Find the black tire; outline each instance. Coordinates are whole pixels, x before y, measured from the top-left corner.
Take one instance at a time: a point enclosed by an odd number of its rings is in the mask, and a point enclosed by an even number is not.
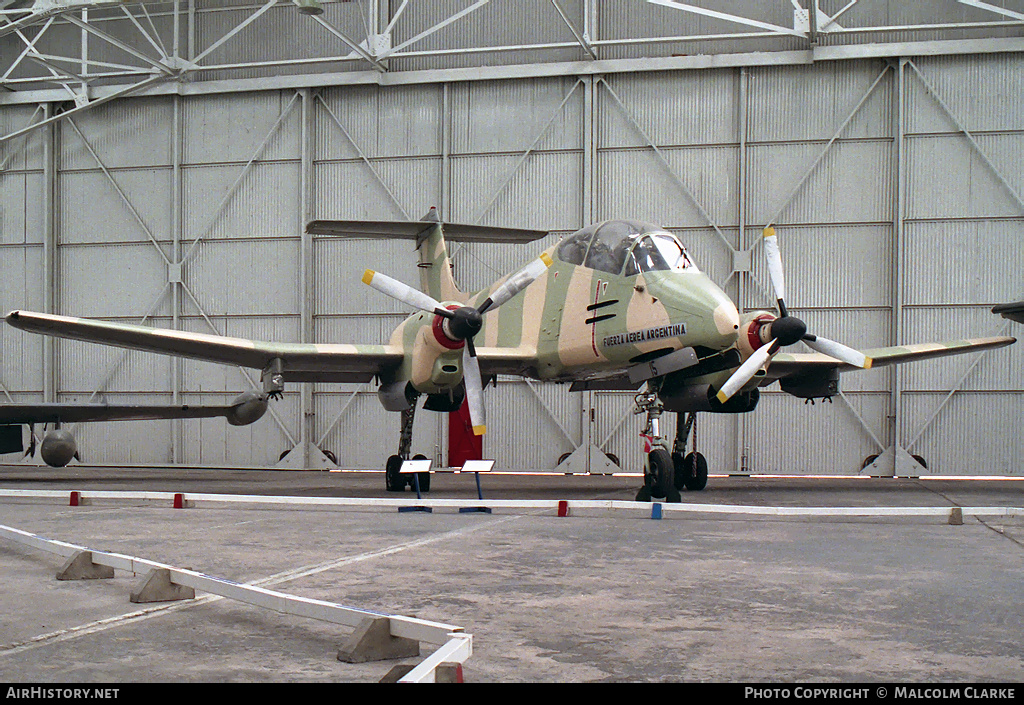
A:
[[[650,480],[649,481],[652,496],[670,499],[672,494],[675,490],[675,470],[670,453],[665,448],[657,448],[649,453],[648,459]]]
[[[912,459],[919,464],[922,468],[927,469],[928,467],[927,463],[923,457],[919,455],[911,455]]]
[[[386,490],[390,492],[400,492],[404,490],[405,486],[405,479],[401,476],[400,471],[402,463],[402,458],[398,455],[393,455],[388,458],[385,469],[385,478]]]
[[[556,467],[564,462],[571,456],[571,452],[566,452],[561,455],[556,463]]]
[[[674,486],[680,490],[684,488],[689,491],[701,491],[706,487],[708,474],[708,466],[705,458],[701,453],[692,452],[682,458],[678,452],[672,455],[674,470]]]
[[[430,489],[431,475],[429,471],[415,474],[418,479],[420,493],[429,492]],[[418,454],[413,457],[413,460],[427,460],[426,455]],[[415,484],[412,476],[410,475],[408,482],[413,489],[415,489]]]

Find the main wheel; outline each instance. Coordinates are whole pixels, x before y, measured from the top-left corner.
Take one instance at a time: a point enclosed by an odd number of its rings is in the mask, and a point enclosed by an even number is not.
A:
[[[675,470],[670,453],[665,448],[657,448],[650,452],[648,458],[651,493],[653,497],[664,497],[668,502],[679,501],[679,493],[675,486]]]
[[[428,472],[416,473],[419,485],[419,490],[422,492],[429,492],[431,477],[429,470]],[[426,455],[418,454],[413,457],[413,460],[427,460]],[[412,476],[410,476],[408,482],[415,489],[415,485]]]
[[[699,491],[704,489],[707,483],[708,467],[705,457],[701,453],[691,452],[684,457],[677,453],[672,454],[674,469],[674,484],[677,489],[685,488],[689,491]]]
[[[402,464],[402,458],[398,455],[393,455],[388,458],[386,465],[385,472],[386,490],[390,492],[400,492],[404,490],[405,486],[405,479],[401,476],[400,471]]]

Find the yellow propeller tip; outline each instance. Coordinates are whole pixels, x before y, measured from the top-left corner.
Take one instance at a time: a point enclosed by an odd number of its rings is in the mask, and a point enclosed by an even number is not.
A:
[[[479,436],[486,434],[486,425],[480,425],[478,426],[473,426],[472,430],[474,435]]]
[[[729,397],[725,395],[723,391],[719,391],[716,395],[716,397],[720,403],[725,403],[728,401]]]
[[[766,238],[775,236],[775,229],[770,226],[765,228],[762,235]]]
[[[362,282],[368,285],[370,284],[375,274],[374,270],[366,269],[362,277]]]
[[[540,255],[541,261],[548,267],[552,266],[553,260],[550,255],[545,252]]]
[[[869,357],[866,357],[865,362],[863,369],[869,369],[872,367],[873,363],[873,359]]]

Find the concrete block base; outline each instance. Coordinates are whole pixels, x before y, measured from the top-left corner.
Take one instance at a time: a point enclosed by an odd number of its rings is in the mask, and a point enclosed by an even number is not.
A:
[[[141,603],[175,601],[195,598],[195,592],[193,588],[174,584],[170,579],[170,573],[168,569],[153,569],[131,590],[130,599],[131,603]]]
[[[92,560],[92,553],[88,551],[79,551],[70,557],[56,574],[56,580],[75,580],[110,579],[114,577],[114,569],[110,567],[96,564]]]
[[[337,657],[340,662],[357,663],[413,657],[419,656],[419,642],[412,639],[392,636],[390,632],[390,620],[385,617],[364,619],[339,651]]]

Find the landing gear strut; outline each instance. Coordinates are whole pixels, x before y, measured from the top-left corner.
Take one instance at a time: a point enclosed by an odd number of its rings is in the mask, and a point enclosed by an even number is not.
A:
[[[387,461],[385,469],[385,480],[386,490],[392,492],[402,492],[407,485],[412,486],[418,480],[420,492],[428,492],[430,488],[430,472],[403,475],[400,471],[403,462],[409,459],[412,444],[413,426],[416,409],[415,399],[410,408],[401,412],[401,430],[398,454],[390,456]],[[426,460],[426,456],[419,454],[411,458],[415,460]]]
[[[658,394],[660,384],[650,381],[645,392],[636,395],[634,414],[647,413],[646,424],[641,434],[645,442],[645,458],[644,484],[636,495],[636,501],[650,501],[656,498],[661,498],[668,502],[680,502],[680,494],[675,484],[675,467],[665,439],[660,432],[660,417],[665,409]]]
[[[674,485],[677,490],[681,490],[685,487],[689,491],[700,491],[706,487],[708,470],[707,462],[704,456],[696,451],[697,441],[696,412],[689,412],[686,417],[685,423],[677,425],[676,435],[673,446],[672,458],[674,469]],[[686,455],[686,444],[691,431],[693,436],[693,451]]]

